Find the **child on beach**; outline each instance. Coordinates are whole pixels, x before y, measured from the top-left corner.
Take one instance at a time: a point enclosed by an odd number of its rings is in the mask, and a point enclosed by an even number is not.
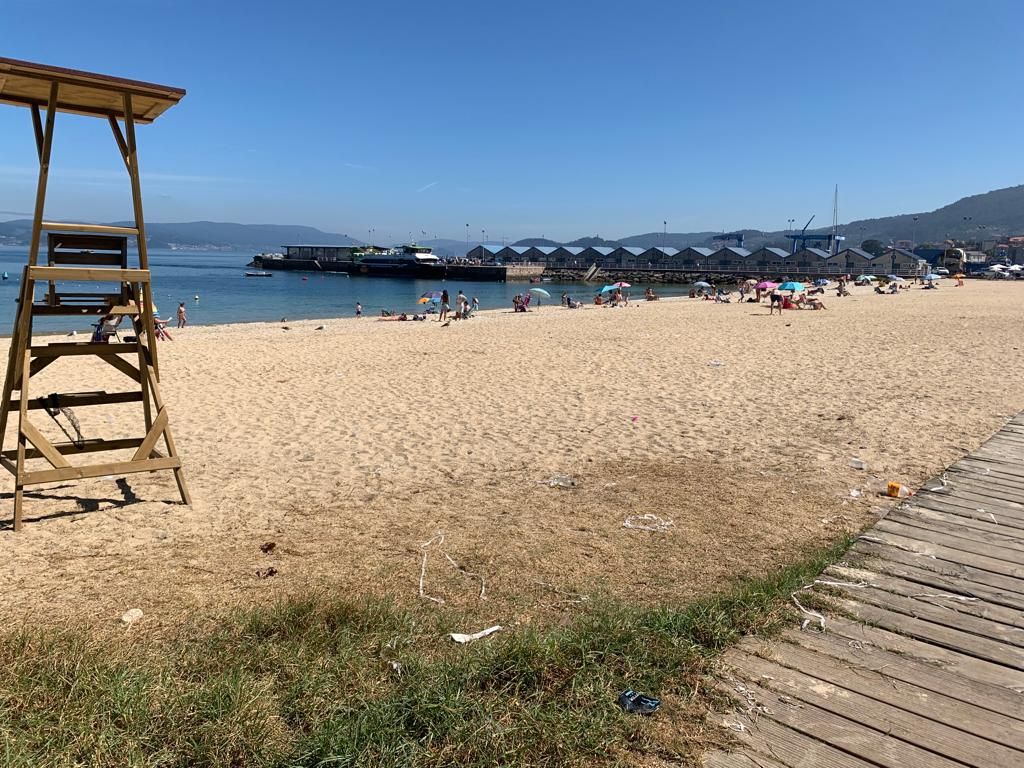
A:
[[[187,323],[187,317],[186,310],[184,302],[180,302],[177,311],[177,328],[184,328]]]
[[[355,316],[359,319],[362,315],[362,306],[360,302],[357,302],[355,306]]]

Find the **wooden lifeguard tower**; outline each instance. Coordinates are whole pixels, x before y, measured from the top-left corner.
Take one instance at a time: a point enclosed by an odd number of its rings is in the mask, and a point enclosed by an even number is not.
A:
[[[28,260],[24,267],[0,410],[0,463],[15,476],[14,530],[21,528],[24,488],[29,485],[172,469],[183,503],[191,503],[160,391],[151,279],[147,250],[134,126],[150,123],[185,96],[185,91],[176,88],[9,59],[0,58],[0,102],[30,109],[38,154],[39,172]],[[134,209],[134,227],[44,221],[45,198],[56,114],[60,112],[104,118],[109,124],[127,171]],[[121,371],[133,382],[132,392],[83,391],[30,398],[31,377],[62,359],[79,360],[91,355]],[[124,326],[125,340],[110,344],[101,332],[88,342],[36,344],[33,340],[33,318],[64,315],[94,317],[97,323],[110,316],[130,319],[134,335]],[[124,403],[142,403],[145,436],[125,439],[83,439],[71,408]],[[56,419],[62,413],[77,433],[67,442],[50,442],[29,419],[29,411],[45,410]],[[123,452],[116,461],[73,465],[67,457],[110,451]],[[17,409],[17,448],[4,450],[9,416]],[[137,240],[138,266],[129,266],[128,238]],[[47,265],[38,264],[42,233],[47,232]],[[92,291],[68,290],[67,283],[101,283]],[[37,302],[36,283],[45,288]],[[165,452],[156,447],[163,438]]]

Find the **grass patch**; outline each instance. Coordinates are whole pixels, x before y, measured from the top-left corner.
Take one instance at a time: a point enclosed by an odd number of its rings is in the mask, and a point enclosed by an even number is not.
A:
[[[470,646],[456,646],[443,638],[466,617],[420,605],[408,609],[388,602],[318,594],[229,615],[216,630],[189,628],[165,642],[91,636],[80,631],[32,631],[4,636],[0,645],[0,764],[7,766],[409,766],[543,766],[624,764],[645,753],[686,760],[700,747],[705,690],[703,677],[714,657],[745,634],[772,632],[790,617],[787,596],[844,554],[849,539],[765,578],[739,582],[721,594],[708,596],[683,606],[647,609],[605,601],[591,607],[560,628],[515,628]],[[665,698],[661,712],[649,719],[623,714],[615,705],[616,694],[627,686]]]

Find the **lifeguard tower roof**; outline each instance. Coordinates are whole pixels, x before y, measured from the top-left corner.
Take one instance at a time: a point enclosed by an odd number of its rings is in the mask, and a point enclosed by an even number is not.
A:
[[[43,108],[47,106],[51,84],[55,82],[60,84],[57,110],[61,112],[102,117],[124,118],[124,94],[131,94],[135,123],[150,123],[185,96],[185,89],[0,57],[0,103],[4,103],[29,107],[33,105]]]

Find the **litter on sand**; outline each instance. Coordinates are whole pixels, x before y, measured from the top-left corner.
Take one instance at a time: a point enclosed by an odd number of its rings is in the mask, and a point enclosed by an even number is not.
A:
[[[623,527],[628,529],[649,531],[652,532],[665,532],[674,526],[673,520],[665,519],[653,514],[644,514],[642,515],[632,515],[627,517],[623,523]]]
[[[867,469],[867,463],[861,459],[857,458],[851,458],[849,463],[852,468],[859,470],[863,470]]]
[[[625,711],[632,714],[636,714],[649,715],[654,713],[661,704],[661,700],[641,694],[631,689],[627,689],[620,694],[618,698],[618,704]]]
[[[137,608],[133,608],[128,610],[120,617],[120,621],[127,626],[130,626],[143,617],[143,611]]]
[[[555,474],[545,482],[550,487],[557,487],[568,488],[575,487],[577,484],[576,480],[569,475],[565,474]]]
[[[502,630],[502,625],[496,625],[472,634],[452,633],[450,635],[451,639],[457,643],[463,644],[483,638]]]

